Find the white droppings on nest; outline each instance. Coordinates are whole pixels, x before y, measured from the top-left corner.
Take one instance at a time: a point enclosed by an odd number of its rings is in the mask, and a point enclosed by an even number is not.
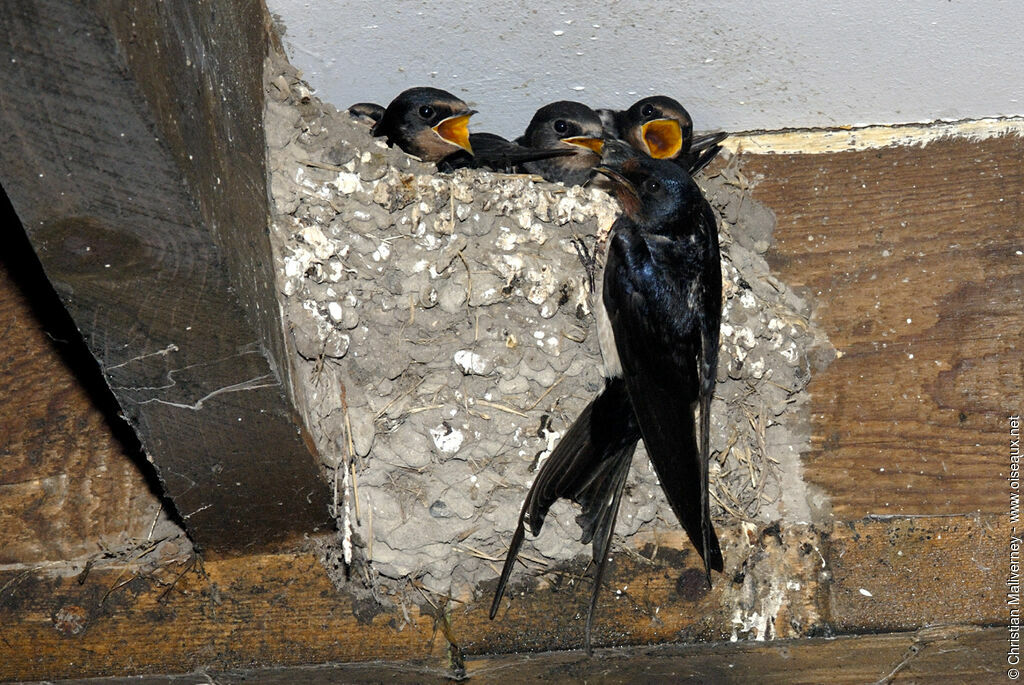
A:
[[[266,114],[274,212],[272,235],[298,405],[331,479],[340,487],[338,516],[344,557],[373,554],[371,577],[378,588],[414,576],[432,591],[463,595],[495,573],[485,559],[462,551],[471,548],[493,556],[502,554],[539,463],[603,384],[588,276],[577,252],[579,245],[598,256],[620,208],[605,192],[593,187],[560,187],[530,177],[464,170],[446,176],[368,137],[366,129],[313,98],[302,104],[270,99]],[[716,521],[767,520],[788,514],[780,500],[780,472],[810,439],[801,414],[811,365],[807,351],[822,339],[810,323],[808,305],[772,276],[764,258],[774,222],[769,211],[751,201],[729,170],[701,183],[722,217],[724,291],[722,350],[712,417],[712,507]],[[631,536],[650,520],[675,521],[650,468],[633,468],[615,532]],[[590,552],[579,544],[574,508],[566,503],[553,509],[547,524],[554,532],[533,551],[553,563]]]
[[[437,449],[444,453],[451,454],[457,453],[463,444],[465,437],[461,430],[452,428],[449,424],[444,424],[428,430]]]
[[[545,449],[538,454],[536,470],[538,471],[545,460],[549,457],[555,446],[558,440],[563,434],[563,432],[550,430],[545,427],[541,432],[545,442]]]
[[[491,369],[490,361],[475,352],[468,350],[460,350],[454,353],[454,361],[462,370],[464,374],[487,375]]]
[[[363,190],[363,186],[359,179],[358,175],[354,173],[339,172],[334,184],[338,191],[344,195],[348,195]]]

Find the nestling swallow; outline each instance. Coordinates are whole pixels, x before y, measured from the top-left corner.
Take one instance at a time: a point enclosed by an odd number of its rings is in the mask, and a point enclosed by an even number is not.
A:
[[[473,152],[469,138],[468,120],[476,111],[469,108],[463,101],[447,91],[429,87],[415,87],[402,92],[386,108],[371,130],[372,135],[386,138],[388,145],[396,145],[405,152],[428,162],[437,162],[458,151]],[[372,111],[372,103],[359,103],[359,111]]]
[[[529,161],[573,154],[572,150],[533,150],[491,133],[468,133],[467,120],[474,112],[464,102],[446,91],[430,88],[414,88],[401,93],[386,109],[378,104],[366,102],[351,105],[347,110],[354,119],[373,125],[372,132],[375,136],[387,136],[389,145],[398,145],[401,149],[426,161],[435,161],[440,172],[448,172],[464,167],[489,169],[495,171],[512,172],[516,166]]]
[[[527,147],[540,150],[569,150],[572,154],[561,157],[529,162],[521,164],[522,171],[539,175],[551,182],[562,182],[566,185],[581,185],[591,178],[594,166],[600,163],[600,155],[603,145],[603,129],[600,119],[595,111],[583,104],[571,101],[559,101],[544,106],[536,112],[524,134],[514,142]]]
[[[623,139],[636,149],[655,159],[670,159],[694,174],[705,166],[722,150],[719,144],[729,134],[718,132],[694,136],[692,120],[688,112],[678,101],[666,96],[651,96],[639,100],[626,110],[618,111],[605,109],[597,110],[604,126],[607,137]]]
[[[596,317],[606,379],[604,389],[583,411],[544,462],[526,498],[510,546],[489,613],[494,619],[528,524],[533,535],[538,535],[550,506],[559,498],[571,499],[583,507],[576,521],[582,527],[582,543],[591,543],[596,572],[585,627],[585,646],[590,651],[592,619],[626,478],[637,441],[642,438],[669,503],[704,562],[709,585],[711,570],[723,571],[722,552],[710,518],[708,484],[710,409],[716,378],[722,286],[716,216],[687,171],[669,161],[636,156],[616,166],[599,166],[596,171],[607,177],[624,212],[613,225]],[[695,414],[700,416],[699,440]]]

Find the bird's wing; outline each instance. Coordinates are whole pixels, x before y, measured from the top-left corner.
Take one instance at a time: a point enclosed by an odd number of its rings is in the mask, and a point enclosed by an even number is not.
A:
[[[464,150],[458,150],[436,163],[438,170],[447,173],[460,168],[487,169],[500,172],[512,173],[518,165],[528,162],[575,154],[573,150],[565,149],[557,149],[545,150],[527,147],[507,140],[495,134],[483,132],[470,134],[469,139],[473,151],[472,155]]]
[[[649,455],[667,498],[681,524],[705,562],[706,571],[723,569],[723,562],[719,543],[710,520],[707,490],[707,454],[698,449],[694,412],[701,394],[699,363],[704,347],[699,321],[705,300],[701,295],[680,297],[678,302],[664,303],[664,284],[654,280],[671,275],[658,269],[670,265],[675,255],[671,246],[663,248],[666,254],[658,255],[659,247],[654,243],[655,257],[647,256],[644,264],[626,263],[627,241],[643,239],[617,230],[610,246],[604,288],[604,301],[612,326],[628,393]],[[697,278],[693,287],[699,290],[702,286]]]
[[[582,512],[577,520],[583,529],[583,542],[593,542],[593,557],[598,566],[598,576],[602,572],[630,462],[640,435],[624,384],[621,379],[611,379],[598,397],[587,406],[543,463],[523,506],[496,590],[490,613],[492,619],[495,615],[524,536],[527,522],[534,536],[539,533],[550,506],[559,498],[571,499],[582,505]]]
[[[703,469],[701,489],[703,517],[707,523],[704,542],[706,552],[717,552],[717,563],[706,563],[706,567],[722,570],[721,552],[710,519],[709,490],[710,422],[711,407],[717,375],[722,303],[722,281],[720,255],[718,244],[716,215],[709,203],[703,202],[701,219],[707,247],[705,252],[699,296],[702,301],[702,315],[698,320],[701,339],[700,353],[698,358],[699,410],[701,426],[700,435],[700,452]]]
[[[720,143],[730,135],[723,131],[717,131],[708,133],[694,134],[691,141],[690,150],[695,151],[703,150],[712,146]]]
[[[575,150],[567,149],[540,149],[528,147],[517,142],[511,142],[495,134],[485,133],[475,133],[470,135],[470,141],[473,148],[475,166],[479,168],[486,168],[497,171],[510,172],[518,165],[528,162],[575,154]]]
[[[722,149],[720,143],[729,136],[725,131],[694,135],[687,156],[685,165],[692,176],[709,164],[718,154]]]

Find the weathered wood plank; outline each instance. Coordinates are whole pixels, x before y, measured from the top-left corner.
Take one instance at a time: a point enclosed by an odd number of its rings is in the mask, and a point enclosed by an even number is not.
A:
[[[1005,662],[1005,630],[949,626],[912,633],[851,637],[832,639],[785,640],[766,643],[727,643],[712,645],[667,645],[662,647],[608,650],[591,659],[578,652],[485,659],[468,662],[467,669],[476,682],[498,683],[516,679],[531,682],[563,682],[567,679],[607,683],[664,682],[735,683],[836,683],[968,681],[974,678],[999,676],[1001,662]]]
[[[433,595],[423,610],[408,605],[409,624],[401,608],[380,609],[370,597],[336,590],[316,556],[305,553],[234,558],[208,562],[200,573],[178,557],[168,557],[158,570],[133,579],[134,571],[121,567],[96,568],[80,584],[73,567],[64,575],[42,572],[0,572],[0,678],[84,677],[90,675],[219,670],[256,665],[378,660],[424,660],[434,668],[448,668],[447,639],[435,616],[446,616],[449,635],[464,655],[580,647],[590,584],[578,581],[584,565],[546,575],[546,582],[517,585],[494,622],[487,618],[492,585],[483,586],[479,597],[449,603]],[[769,580],[775,587],[756,588],[753,594],[788,591],[768,619],[774,635],[822,634],[832,630],[915,629],[932,620],[989,625],[1005,622],[1005,609],[980,566],[995,568],[1003,555],[1001,523],[993,516],[977,521],[941,517],[908,522],[864,521],[847,532],[836,530],[830,543],[810,548],[784,530],[780,534],[826,584],[817,588],[809,576],[790,569]],[[594,622],[596,645],[726,640],[733,630],[743,578],[758,573],[754,562],[732,577],[717,576],[711,592],[702,587],[700,566],[681,536],[659,535],[659,549],[653,564],[623,550],[615,554]],[[822,621],[792,627],[789,622],[810,613],[800,603],[816,603]],[[723,542],[733,555],[746,531],[723,529]],[[960,579],[941,588],[933,578],[937,560],[942,560],[942,576]],[[875,594],[871,609],[857,606],[861,586]],[[766,533],[761,544],[770,553],[774,533]],[[739,560],[731,556],[726,562],[732,571]]]
[[[171,3],[121,16],[111,4],[41,0],[4,4],[0,10],[0,62],[0,179],[22,220],[43,266],[96,358],[196,542],[214,553],[267,548],[328,525],[327,493],[282,386],[280,348],[264,324],[278,312],[271,298],[270,251],[266,233],[266,196],[259,98],[266,38],[252,3]]]
[[[23,232],[10,230],[0,251],[0,513],[0,564],[25,564],[72,559],[123,545],[129,538],[145,538],[161,507],[159,500],[152,494],[135,460],[143,460],[133,431],[116,416],[117,406],[91,354],[80,341],[76,328],[46,279]],[[0,190],[0,220],[14,227],[18,220]]]
[[[0,573],[0,679],[86,676],[237,667],[255,664],[293,664],[345,661],[424,659],[442,669],[448,662],[448,642],[436,616],[447,616],[450,636],[464,653],[579,647],[582,643],[583,617],[591,585],[579,581],[584,563],[548,575],[546,585],[531,583],[514,587],[514,598],[493,623],[488,618],[489,595],[462,604],[431,595],[429,604],[412,588],[405,608],[382,609],[369,596],[337,590],[313,553],[228,558],[207,562],[201,569],[188,567],[188,560],[172,556],[156,571],[134,579],[135,570],[121,566],[95,567],[81,583],[77,566],[64,572],[14,571]],[[678,549],[665,537],[653,564],[623,553],[616,555],[597,615],[595,639],[596,644],[665,642],[674,639],[723,639],[729,636],[729,612],[720,607],[727,579],[720,577],[711,592],[705,591],[696,556]]]
[[[743,155],[746,170],[763,175],[753,195],[773,209],[779,219],[770,260],[786,282],[806,288],[816,305],[816,315],[842,356],[812,380],[813,449],[805,457],[805,476],[829,493],[837,518],[849,520],[872,514],[944,514],[1005,511],[1008,500],[1004,497],[1009,445],[1007,417],[1024,407],[1024,358],[1018,346],[1024,332],[1024,260],[1021,227],[1024,216],[1024,139],[1012,136],[981,141],[945,140],[923,146],[815,155]]]
[[[828,565],[831,576],[829,616],[832,629],[839,633],[905,630],[918,626],[958,623],[982,625],[1005,624],[1009,619],[1004,581],[1009,571],[1009,543],[1013,530],[1008,518],[1000,516],[951,516],[859,521],[837,524],[830,538]]]
[[[469,659],[466,670],[473,683],[545,682],[632,683],[642,682],[703,683],[860,683],[967,682],[996,681],[1006,670],[998,667],[1005,659],[1005,629],[949,626],[909,633],[755,643],[621,648],[597,651],[592,658],[577,651]],[[149,678],[114,678],[67,682],[103,685],[163,683],[236,683],[257,681],[269,685],[277,684],[382,682],[395,683],[446,683],[452,680],[437,669],[413,664],[380,663],[340,664],[218,672],[214,671]]]
[[[97,0],[94,8],[112,33],[169,152],[173,156],[205,223],[217,228],[210,234],[219,247],[234,288],[247,295],[239,299],[278,373],[285,379],[288,373],[268,232],[260,229],[267,224],[267,197],[263,119],[263,66],[268,47],[267,16],[264,3],[204,0],[186,3],[126,3],[109,0]]]

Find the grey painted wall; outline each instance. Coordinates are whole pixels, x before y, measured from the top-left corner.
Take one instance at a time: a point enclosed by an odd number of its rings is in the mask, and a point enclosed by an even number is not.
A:
[[[480,110],[472,127],[512,136],[521,132],[537,107],[557,99],[576,99],[595,106],[624,107],[645,94],[662,93],[678,98],[691,112],[697,129],[746,130],[922,121],[1024,115],[1024,38],[1024,2],[989,0],[867,0],[837,3],[796,0],[784,2],[610,0],[602,4],[569,0],[547,3],[506,0],[452,3],[439,0],[383,0],[376,2],[313,0],[268,0],[269,9],[288,27],[284,42],[289,55],[321,97],[341,108],[365,99],[386,104],[399,91],[415,85],[431,85],[452,91]]]

